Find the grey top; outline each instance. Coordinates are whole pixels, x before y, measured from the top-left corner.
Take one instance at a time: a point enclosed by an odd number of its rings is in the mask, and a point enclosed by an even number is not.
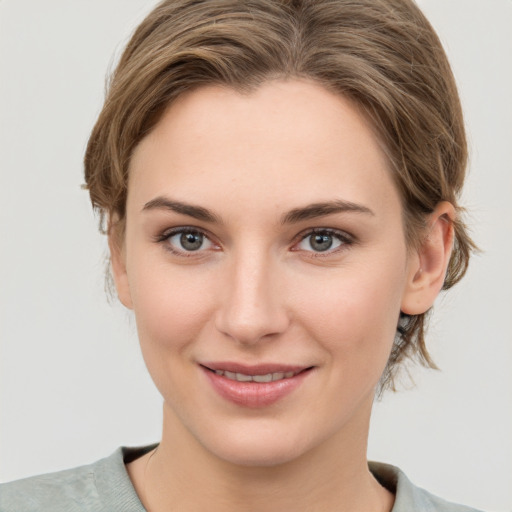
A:
[[[154,445],[140,448],[119,448],[111,455],[92,464],[54,473],[32,477],[0,485],[0,512],[111,512],[115,511],[130,512],[145,512],[126,470],[125,463],[135,460],[155,447]],[[447,502],[413,485],[399,469],[391,465],[369,462],[370,469],[379,482],[396,495],[395,502],[392,512],[479,512],[471,508]]]

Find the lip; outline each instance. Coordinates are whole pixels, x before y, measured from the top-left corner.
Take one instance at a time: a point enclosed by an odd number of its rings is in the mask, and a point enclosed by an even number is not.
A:
[[[220,362],[209,362],[201,363],[201,366],[205,367],[211,370],[220,370],[249,375],[264,375],[270,373],[274,373],[281,372],[285,373],[290,372],[299,372],[308,368],[308,366],[288,365],[273,363],[263,363],[255,365],[226,361]]]
[[[269,363],[254,365],[249,365],[233,362],[207,362],[199,365],[214,390],[223,398],[239,406],[250,408],[258,408],[267,407],[279,401],[298,388],[311,372],[314,367],[288,365]],[[240,382],[215,373],[215,370],[220,370],[249,375],[264,375],[270,373],[283,373],[292,372],[297,373],[292,377],[270,382]]]

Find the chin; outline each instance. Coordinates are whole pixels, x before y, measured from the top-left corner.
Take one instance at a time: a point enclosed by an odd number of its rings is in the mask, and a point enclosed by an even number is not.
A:
[[[235,465],[251,467],[268,467],[281,465],[291,462],[310,450],[314,443],[309,443],[302,439],[298,432],[293,433],[288,429],[281,432],[274,427],[261,425],[258,427],[240,428],[230,432],[219,432],[211,438],[212,431],[208,437],[202,440],[202,446],[215,456],[224,461]]]
[[[270,467],[282,465],[290,462],[296,459],[301,455],[301,451],[294,447],[290,447],[272,444],[263,447],[258,443],[251,446],[234,444],[228,447],[223,447],[214,454],[226,462],[239,466],[252,467]]]

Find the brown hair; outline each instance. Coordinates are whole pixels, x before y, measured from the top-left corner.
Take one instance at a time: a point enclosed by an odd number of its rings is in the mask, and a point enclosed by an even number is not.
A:
[[[457,201],[465,176],[467,150],[462,113],[453,75],[440,42],[432,27],[412,0],[167,0],[159,4],[136,29],[111,78],[104,106],[90,137],[85,156],[85,177],[93,206],[99,212],[101,228],[115,215],[123,230],[130,158],[135,147],[155,127],[166,107],[182,93],[204,85],[220,84],[242,91],[250,91],[266,81],[277,78],[307,78],[353,100],[370,116],[384,143],[403,203],[406,238],[410,246],[417,244],[423,235],[425,217],[442,201],[449,201],[460,211]],[[393,387],[398,364],[408,358],[416,359],[426,366],[435,367],[426,349],[424,335],[427,314],[413,316],[401,315],[392,352],[381,382],[381,388]],[[455,242],[444,285],[448,289],[464,276],[473,245],[459,216],[454,221]]]

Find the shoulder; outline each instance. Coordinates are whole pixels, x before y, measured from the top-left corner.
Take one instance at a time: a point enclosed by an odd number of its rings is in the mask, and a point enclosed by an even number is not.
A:
[[[374,462],[370,462],[369,465],[371,471],[378,481],[385,487],[395,493],[395,503],[391,512],[409,512],[413,510],[416,512],[482,512],[472,508],[450,502],[436,496],[421,488],[414,485],[400,469],[391,465]]]
[[[84,510],[85,505],[97,505],[99,500],[94,481],[94,465],[90,465],[67,470],[28,478],[0,485],[0,512],[21,511],[25,512],[34,511],[42,512],[51,510],[57,512],[67,510]]]
[[[132,454],[139,453],[138,449],[120,448],[110,456],[88,465],[48,474],[31,477],[0,485],[0,512],[72,512],[77,511],[84,512],[91,511],[98,512],[116,510],[122,510],[128,512],[143,512],[144,510],[132,485],[124,465],[126,457],[135,458]]]

